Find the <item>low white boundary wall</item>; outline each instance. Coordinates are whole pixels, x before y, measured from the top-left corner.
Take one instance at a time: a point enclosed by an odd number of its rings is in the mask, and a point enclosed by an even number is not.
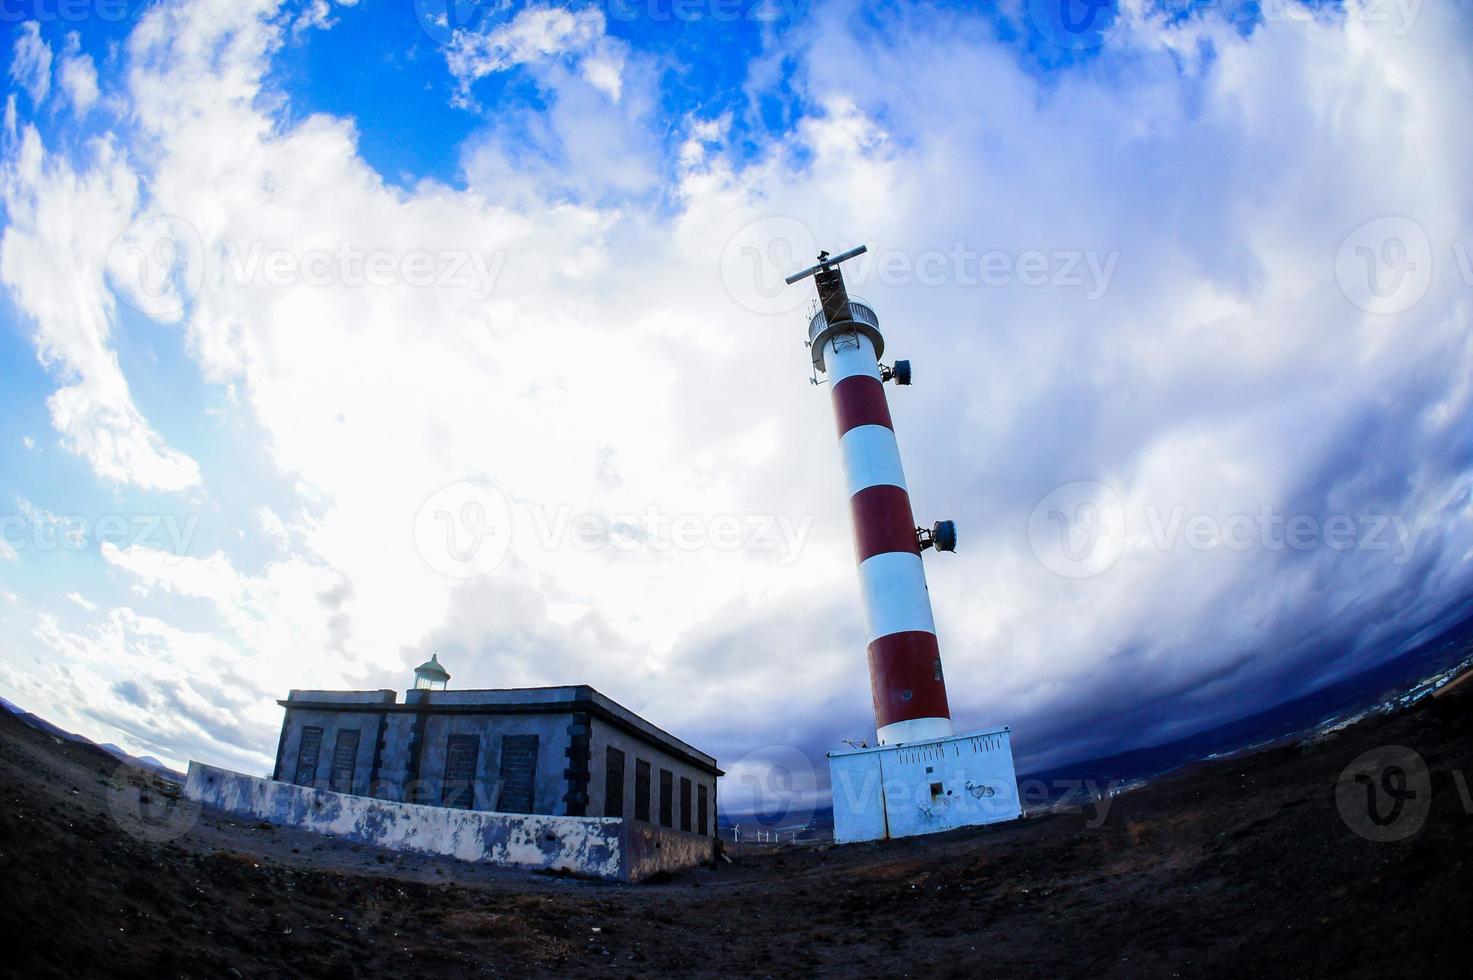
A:
[[[715,841],[697,835],[648,826],[629,827],[623,819],[498,813],[402,803],[344,794],[254,777],[191,761],[184,794],[188,799],[224,812],[313,831],[372,846],[538,870],[562,870],[598,878],[635,882],[659,871],[671,871],[712,860]]]

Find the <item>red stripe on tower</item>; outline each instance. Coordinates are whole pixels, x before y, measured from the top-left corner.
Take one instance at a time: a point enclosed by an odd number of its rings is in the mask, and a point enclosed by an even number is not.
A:
[[[883,385],[879,378],[860,375],[847,378],[833,385],[832,397],[839,437],[860,425],[879,425],[893,431],[893,426]]]
[[[870,643],[868,649],[873,698],[878,727],[882,728],[914,718],[935,717],[949,718],[949,707],[942,674],[938,640],[934,632],[908,631],[888,635]]]
[[[857,558],[860,563],[877,555],[898,552],[919,555],[914,521],[907,491],[901,487],[890,485],[869,485],[855,492],[850,499],[850,505]]]

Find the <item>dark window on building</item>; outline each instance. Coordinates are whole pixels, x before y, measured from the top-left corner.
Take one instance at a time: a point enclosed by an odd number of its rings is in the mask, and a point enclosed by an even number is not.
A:
[[[539,738],[537,734],[503,736],[500,770],[501,789],[498,809],[504,812],[523,813],[532,813],[534,808],[536,771]]]
[[[636,759],[635,790],[635,819],[645,821],[650,821],[651,784],[651,772],[650,765],[646,760]]]
[[[329,789],[335,792],[352,793],[360,733],[359,729],[341,730],[337,737],[330,776]]]
[[[448,737],[445,768],[442,784],[441,804],[447,806],[472,810],[475,806],[474,781],[479,752],[479,736],[472,734],[453,734]]]
[[[322,727],[303,727],[299,748],[295,773],[295,782],[300,785],[308,786],[315,783],[323,734]]]
[[[688,832],[692,829],[692,784],[690,778],[682,777],[680,781],[680,830]]]
[[[666,827],[673,827],[673,777],[670,771],[661,769],[660,774],[660,825]]]
[[[708,832],[709,803],[708,794],[708,788],[704,783],[697,786],[697,827],[699,834],[705,836]]]
[[[624,794],[625,756],[623,752],[610,746],[606,751],[604,817],[624,817]]]

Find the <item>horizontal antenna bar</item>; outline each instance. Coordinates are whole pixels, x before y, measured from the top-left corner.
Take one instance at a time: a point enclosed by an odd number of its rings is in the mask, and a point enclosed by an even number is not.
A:
[[[824,258],[816,265],[802,271],[786,277],[785,282],[790,285],[816,273],[821,270],[828,267],[865,253],[868,247],[864,245],[860,245],[836,256]]]

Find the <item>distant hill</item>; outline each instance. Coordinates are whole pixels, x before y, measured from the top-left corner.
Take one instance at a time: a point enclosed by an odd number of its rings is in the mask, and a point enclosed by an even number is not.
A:
[[[112,743],[97,743],[82,735],[66,731],[38,715],[25,710],[1,697],[0,707],[24,724],[57,738],[67,741],[94,746],[123,762],[173,781],[184,782],[185,776],[151,756],[134,756]]]
[[[1473,619],[1467,619],[1433,639],[1388,662],[1305,695],[1235,721],[1171,742],[1063,765],[1048,770],[1020,775],[1020,783],[1029,780],[1063,784],[1078,780],[1127,784],[1153,778],[1192,763],[1217,758],[1316,733],[1364,713],[1392,710],[1419,699],[1473,665]]]

